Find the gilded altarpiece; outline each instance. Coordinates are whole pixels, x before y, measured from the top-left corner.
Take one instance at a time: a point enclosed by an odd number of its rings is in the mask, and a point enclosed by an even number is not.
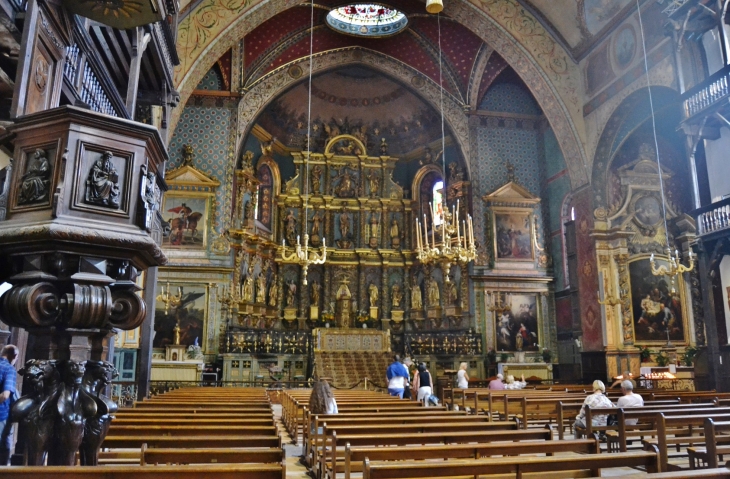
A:
[[[594,211],[596,248],[598,257],[599,295],[606,336],[606,356],[608,375],[613,377],[628,369],[638,376],[641,365],[638,348],[649,347],[654,352],[663,351],[672,355],[692,342],[695,335],[691,309],[688,304],[690,280],[689,274],[674,276],[654,276],[649,259],[655,254],[657,268],[666,264],[667,237],[673,250],[675,247],[683,258],[687,255],[689,242],[694,236],[694,225],[686,216],[678,213],[678,207],[667,197],[662,205],[658,165],[654,159],[645,154],[638,159],[616,170],[616,200],[609,209],[601,207]],[[666,184],[672,177],[672,172],[665,168],[662,172],[662,179]]]

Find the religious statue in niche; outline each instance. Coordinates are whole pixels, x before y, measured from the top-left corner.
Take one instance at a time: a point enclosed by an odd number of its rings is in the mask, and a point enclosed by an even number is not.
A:
[[[105,151],[94,163],[87,179],[85,199],[86,203],[118,209],[120,205],[119,200],[120,196],[119,175],[112,161],[113,156],[110,151]]]
[[[411,309],[416,310],[421,310],[423,307],[422,294],[420,286],[414,278],[411,288]]]
[[[244,207],[244,220],[249,221],[253,219],[254,219],[255,201],[253,196],[252,195],[251,199],[247,200]]]
[[[312,224],[310,235],[310,242],[313,247],[319,247],[321,240],[319,233],[320,233],[320,226],[323,218],[318,210],[315,210],[315,213],[310,221]]]
[[[378,214],[374,209],[371,213],[369,221],[369,243],[368,243],[371,248],[378,248],[378,231],[379,225]]]
[[[49,197],[50,189],[50,179],[52,171],[51,165],[44,150],[40,149],[36,149],[31,160],[29,159],[26,173],[21,178],[21,185],[18,200],[18,205],[47,201]]]
[[[295,307],[295,300],[297,288],[297,284],[293,281],[289,281],[287,284],[286,307],[291,308]]]
[[[403,300],[403,291],[399,283],[393,284],[392,291],[391,299],[392,305],[392,309],[396,310],[401,308],[401,304]]]
[[[244,302],[253,303],[254,301],[254,282],[252,274],[249,274],[244,281],[242,289],[242,299]]]
[[[256,292],[256,303],[262,304],[266,304],[266,278],[265,273],[263,270],[259,275],[257,279]]]
[[[445,283],[444,286],[444,302],[448,305],[452,305],[456,303],[457,299],[457,292],[456,285],[452,280]]]
[[[293,210],[290,209],[284,219],[284,235],[287,243],[291,246],[295,246],[297,243],[297,229],[296,231],[297,220],[294,214]]]
[[[279,284],[278,284],[275,272],[272,276],[271,285],[269,292],[269,299],[268,303],[270,307],[279,307]]]
[[[392,218],[389,234],[390,235],[391,247],[394,249],[398,249],[400,246],[400,241],[401,241],[398,222],[397,222],[396,218]]]
[[[378,295],[379,297],[377,286],[373,283],[371,283],[368,288],[368,293],[369,297],[370,307],[373,308],[377,307]]]
[[[321,190],[321,180],[323,171],[320,165],[316,164],[311,171],[311,187],[313,195],[319,195]]]
[[[380,176],[376,170],[372,169],[370,173],[367,175],[369,190],[369,194],[371,198],[377,197],[379,195],[380,183]]]
[[[428,280],[427,289],[427,294],[428,306],[431,308],[435,308],[440,306],[440,292],[438,284],[436,280],[432,277]]]
[[[336,241],[338,248],[344,249],[348,249],[352,247],[352,243],[351,238],[352,234],[351,227],[351,222],[349,214],[344,207],[342,211],[339,215],[339,225],[340,239]]]
[[[314,306],[318,306],[320,299],[320,294],[321,286],[318,281],[314,281],[312,284],[311,288],[310,301],[310,305]]]
[[[355,196],[356,189],[355,180],[346,166],[344,172],[336,177],[335,179],[339,179],[339,182],[335,188],[335,196],[342,198],[350,198]]]

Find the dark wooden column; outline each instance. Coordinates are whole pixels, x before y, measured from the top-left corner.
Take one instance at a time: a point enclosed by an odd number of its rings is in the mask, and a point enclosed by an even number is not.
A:
[[[695,381],[698,388],[703,390],[720,389],[720,369],[719,358],[720,354],[718,341],[717,322],[715,311],[715,299],[712,284],[715,280],[710,277],[710,267],[709,262],[711,253],[707,249],[707,245],[701,240],[698,244],[698,254],[697,265],[699,269],[699,279],[703,283],[702,292],[705,329],[707,341],[705,353],[696,366],[696,377]]]
[[[147,270],[145,278],[144,291],[143,297],[147,307],[147,312],[145,320],[143,324],[140,328],[140,345],[138,362],[137,383],[137,399],[142,400],[148,396],[150,388],[152,349],[154,333],[156,287],[158,275],[158,267],[152,267]]]

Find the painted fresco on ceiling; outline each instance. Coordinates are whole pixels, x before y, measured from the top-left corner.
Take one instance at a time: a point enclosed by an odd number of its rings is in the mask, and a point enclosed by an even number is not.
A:
[[[311,107],[313,151],[322,152],[328,138],[347,133],[363,141],[370,155],[378,155],[380,142],[383,137],[389,146],[388,155],[401,158],[409,153],[439,139],[441,135],[441,121],[439,113],[422,101],[405,86],[369,69],[361,67],[347,67],[317,76],[312,80],[312,103]],[[307,106],[308,84],[306,80],[290,90],[271,104],[258,118],[257,123],[280,141],[291,148],[299,149],[303,147],[307,131]]]
[[[592,35],[596,35],[604,27],[620,12],[622,8],[629,4],[630,0],[585,0],[585,20],[587,29]]]

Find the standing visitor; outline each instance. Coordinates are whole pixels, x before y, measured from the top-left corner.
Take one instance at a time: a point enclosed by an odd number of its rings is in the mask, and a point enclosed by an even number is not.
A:
[[[311,395],[310,394],[309,409],[311,414],[337,414],[338,410],[335,398],[327,381],[325,380],[319,380],[314,385]]]
[[[418,370],[414,375],[414,387],[417,392],[417,400],[424,403],[424,406],[428,407],[430,401],[431,402],[438,406],[438,399],[433,396],[433,382],[431,374],[427,368],[425,363],[419,363]]]
[[[12,447],[12,424],[9,419],[12,402],[15,399],[17,375],[14,366],[17,360],[19,353],[18,348],[13,345],[6,345],[0,352],[0,466],[7,466],[10,458],[10,451]]]

